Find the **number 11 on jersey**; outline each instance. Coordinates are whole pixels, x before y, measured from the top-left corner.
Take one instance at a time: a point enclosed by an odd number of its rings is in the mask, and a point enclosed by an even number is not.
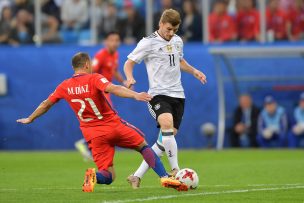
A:
[[[170,66],[175,66],[175,59],[174,54],[169,54]]]

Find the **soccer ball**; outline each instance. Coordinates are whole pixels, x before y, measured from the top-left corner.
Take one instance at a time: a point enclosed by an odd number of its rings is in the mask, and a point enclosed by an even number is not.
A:
[[[187,185],[188,189],[193,189],[197,188],[199,183],[199,179],[197,174],[193,169],[185,168],[183,169],[182,169],[176,174],[175,179],[178,180]]]

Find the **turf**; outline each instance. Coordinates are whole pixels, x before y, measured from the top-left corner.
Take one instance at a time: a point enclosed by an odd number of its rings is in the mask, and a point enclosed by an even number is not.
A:
[[[118,151],[115,156],[115,163],[117,178],[113,184],[109,186],[97,185],[94,193],[82,193],[81,188],[85,169],[95,165],[92,163],[84,162],[77,152],[0,152],[0,202],[114,202],[172,202],[176,203],[185,202],[202,202],[207,203],[212,202],[260,202],[299,202],[304,203],[304,150],[226,150],[224,151],[180,151],[179,158],[181,167],[187,167],[195,169],[198,173],[200,178],[200,185],[198,189],[187,192],[178,192],[174,190],[160,187],[158,178],[152,171],[148,172],[142,182],[142,188],[137,190],[131,189],[125,180],[130,173],[135,170],[141,160],[138,153],[130,151]],[[167,168],[167,160],[163,158]]]

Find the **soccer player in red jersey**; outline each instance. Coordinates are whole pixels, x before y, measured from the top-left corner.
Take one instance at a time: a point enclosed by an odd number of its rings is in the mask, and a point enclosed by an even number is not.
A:
[[[119,82],[119,83],[124,84],[124,80],[122,75],[119,71],[118,67],[119,63],[119,54],[117,50],[120,44],[120,38],[119,33],[113,31],[106,34],[104,42],[104,48],[98,51],[94,57],[93,60],[92,64],[93,72],[101,74],[109,81],[112,82],[113,78]],[[84,158],[84,160],[92,160],[92,156],[90,151],[88,148],[86,141],[83,139],[79,140],[75,142],[75,147],[81,154]],[[111,102],[110,94],[106,93],[105,92],[105,97],[107,98],[109,103],[112,105],[112,100]]]
[[[239,1],[240,7],[240,8],[237,13],[236,20],[237,23],[238,37],[241,41],[259,41],[260,37],[260,30],[259,25],[260,27],[259,20],[259,12],[254,8],[254,4],[253,0],[241,0],[243,1]]]
[[[144,92],[138,93],[119,85],[115,85],[110,82],[103,76],[99,74],[90,74],[92,70],[90,57],[85,53],[77,53],[72,60],[72,64],[75,74],[69,79],[63,81],[49,97],[41,103],[35,111],[27,118],[18,119],[17,122],[24,124],[29,124],[45,113],[57,102],[61,99],[66,100],[76,115],[79,121],[81,130],[85,139],[88,143],[92,153],[94,161],[98,168],[98,172],[93,168],[86,169],[84,183],[82,188],[84,192],[93,192],[95,183],[102,184],[111,184],[115,178],[115,174],[113,164],[113,159],[115,150],[115,146],[134,149],[140,152],[147,163],[160,177],[162,186],[174,188],[178,190],[187,190],[187,186],[179,181],[168,177],[163,165],[159,158],[147,144],[141,131],[121,119],[105,97],[105,93],[111,93],[119,97],[132,98],[136,100],[146,102],[150,101],[152,97],[148,94]]]
[[[119,54],[117,50],[120,44],[120,38],[119,33],[112,31],[114,32],[110,32],[106,35],[104,43],[105,47],[97,52],[93,59],[93,72],[101,74],[111,82],[112,82],[113,78],[116,79],[119,83],[124,84],[124,80],[122,75],[118,69],[119,61]]]
[[[236,25],[232,17],[227,14],[227,2],[224,0],[219,0],[217,1],[216,1],[213,7],[213,12],[209,15],[208,19],[209,31],[209,38],[210,42],[216,42],[220,43],[228,41],[232,41],[236,39],[237,35],[236,30]]]

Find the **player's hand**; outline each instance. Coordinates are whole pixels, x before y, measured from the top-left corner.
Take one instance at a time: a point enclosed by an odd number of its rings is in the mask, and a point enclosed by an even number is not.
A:
[[[125,85],[127,88],[131,88],[136,82],[134,78],[130,79],[127,79],[125,83]]]
[[[125,80],[122,82],[123,86],[124,86],[132,90],[134,90],[134,88],[133,85],[129,86],[129,83],[127,82],[127,80]],[[129,86],[129,87],[128,86]]]
[[[18,119],[16,122],[24,124],[28,124],[33,122],[33,120],[29,118],[21,118],[23,119]]]
[[[135,99],[139,101],[143,101],[148,102],[152,99],[152,96],[145,92],[140,92],[142,93],[138,93],[135,95]]]
[[[205,74],[200,71],[196,69],[196,71],[195,69],[193,73],[194,77],[195,77],[199,80],[204,84],[208,83],[207,82],[207,80]]]

